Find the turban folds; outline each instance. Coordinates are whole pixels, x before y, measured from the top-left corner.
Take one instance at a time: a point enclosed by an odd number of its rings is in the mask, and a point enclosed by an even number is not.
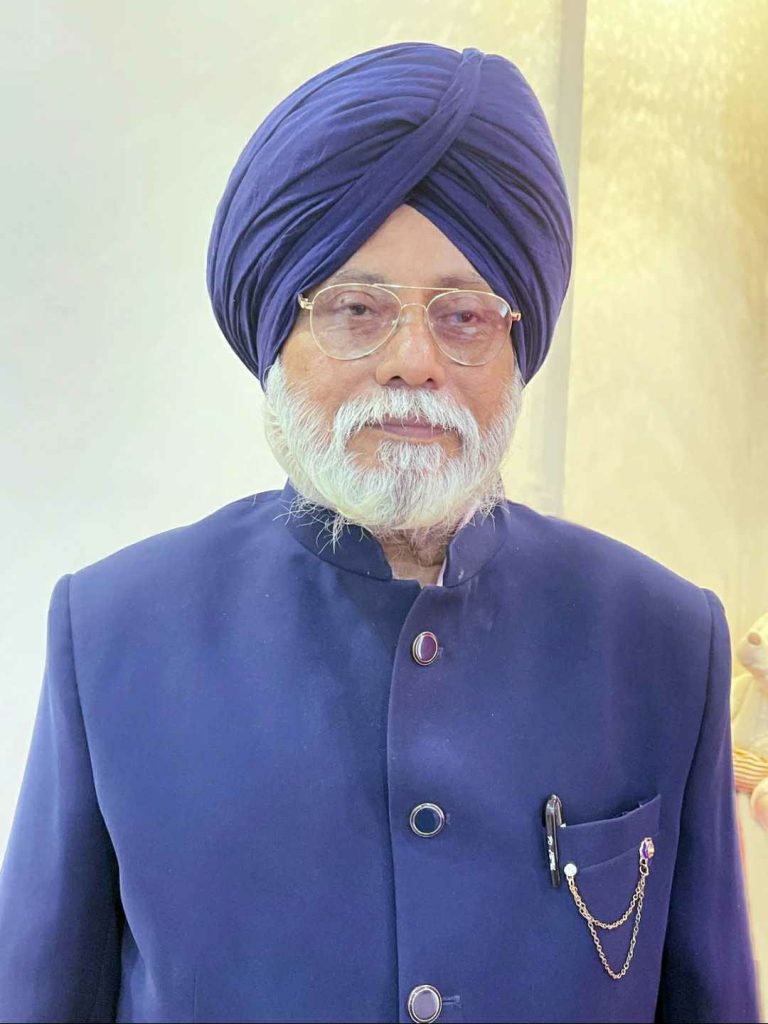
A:
[[[563,172],[542,107],[518,68],[503,57],[468,48],[461,52],[431,43],[411,42],[383,46],[348,58],[315,75],[280,102],[255,131],[238,158],[216,211],[207,253],[207,284],[215,317],[228,342],[261,383],[300,313],[296,297],[338,271],[399,205],[408,204],[427,217],[459,249],[494,291],[522,311],[522,320],[513,323],[513,342],[524,383],[529,381],[546,357],[570,278],[572,258],[572,219]]]

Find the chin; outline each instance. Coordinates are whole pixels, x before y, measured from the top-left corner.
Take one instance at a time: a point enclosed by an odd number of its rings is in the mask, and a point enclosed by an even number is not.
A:
[[[392,476],[422,477],[443,470],[448,459],[452,457],[443,450],[438,465],[411,461],[406,465],[384,461],[377,453],[367,453],[356,458],[357,467],[362,470],[385,472]]]
[[[381,446],[385,444],[408,446],[416,449],[440,447],[446,457],[453,457],[461,448],[461,443],[453,437],[447,441],[440,439],[436,440],[414,439],[407,438],[400,436],[387,434],[381,436],[365,446],[350,445],[349,450],[359,457],[365,458],[372,462],[377,459]]]

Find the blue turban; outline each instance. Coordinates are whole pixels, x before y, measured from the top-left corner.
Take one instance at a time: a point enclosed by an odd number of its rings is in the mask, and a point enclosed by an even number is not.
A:
[[[572,220],[563,173],[543,110],[520,70],[506,58],[470,48],[458,51],[430,43],[412,42],[381,46],[344,60],[310,78],[276,106],[252,135],[235,164],[215,214],[207,255],[207,284],[216,320],[233,350],[262,383],[299,314],[297,295],[324,281],[344,264],[400,204],[407,204],[426,216],[464,255],[495,292],[522,311],[522,320],[514,322],[512,339],[523,382],[528,383],[547,355],[569,281],[572,261]]]

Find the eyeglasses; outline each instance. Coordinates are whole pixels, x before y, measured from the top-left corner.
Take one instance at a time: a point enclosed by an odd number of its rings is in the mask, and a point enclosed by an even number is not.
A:
[[[420,286],[355,282],[329,285],[320,289],[311,300],[298,294],[299,306],[310,313],[310,329],[315,342],[326,355],[339,360],[358,359],[370,354],[385,344],[398,328],[406,306],[422,306],[431,335],[441,352],[461,365],[482,365],[493,359],[510,336],[512,322],[522,319],[521,311],[512,309],[506,301],[494,293],[478,290],[424,288],[440,292],[427,303],[403,303],[391,288],[415,288]]]

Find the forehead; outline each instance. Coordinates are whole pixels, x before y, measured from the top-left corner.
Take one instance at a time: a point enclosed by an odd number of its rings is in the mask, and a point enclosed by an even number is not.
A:
[[[487,283],[467,258],[440,229],[425,216],[410,206],[402,205],[391,214],[370,238],[336,271],[325,280],[326,284],[349,281],[417,284],[423,286],[490,289]]]
[[[483,278],[474,272],[458,274],[431,274],[422,271],[417,282],[393,280],[390,272],[383,270],[372,270],[362,269],[351,262],[343,269],[330,276],[324,283],[329,284],[349,282],[366,283],[399,284],[412,284],[424,287],[436,287],[476,289],[488,289],[487,285]]]

